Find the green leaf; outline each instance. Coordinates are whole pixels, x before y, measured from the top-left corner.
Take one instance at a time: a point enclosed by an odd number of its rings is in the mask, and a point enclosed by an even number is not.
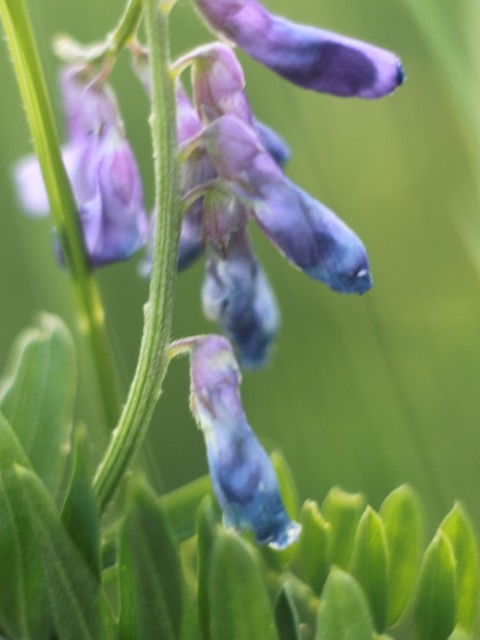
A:
[[[440,529],[425,553],[420,572],[416,611],[415,615],[418,640],[446,640],[454,628],[456,597],[456,591],[455,560],[452,547],[445,534]]]
[[[61,515],[62,521],[72,540],[94,575],[100,580],[101,569],[100,554],[100,518],[87,469],[86,452],[86,430],[78,428],[75,436],[73,462],[73,468]]]
[[[175,490],[165,494],[159,497],[159,502],[167,514],[178,541],[182,542],[190,538],[195,534],[196,520],[196,512],[205,496],[211,495],[212,491],[210,476],[204,476]]]
[[[44,586],[43,563],[21,486],[18,481],[14,468],[15,464],[30,465],[16,437],[4,417],[0,413],[0,584],[5,586],[0,589],[0,627],[11,640],[45,640],[51,637],[51,621],[48,611],[48,604]]]
[[[319,596],[327,578],[330,566],[330,544],[331,528],[319,512],[316,502],[307,500],[303,505],[300,518],[302,529],[296,551],[294,562],[298,573],[312,588]]]
[[[363,588],[369,601],[375,622],[375,626],[378,632],[385,630],[387,607],[387,585],[388,565],[386,536],[383,523],[379,515],[368,506],[359,522],[355,540],[351,567],[351,571]]]
[[[227,531],[220,530],[217,534],[211,554],[209,587],[210,601],[210,640],[277,640],[272,612],[258,557],[250,546],[237,535]]]
[[[324,588],[318,613],[317,624],[316,640],[372,640],[374,633],[373,623],[366,598],[361,588],[352,576],[339,569],[334,568],[330,573]]]
[[[276,624],[279,640],[301,640],[300,629],[300,623],[292,595],[291,594],[288,580],[282,587],[276,599],[274,611]]]
[[[283,503],[288,514],[292,520],[296,520],[298,518],[299,508],[299,504],[297,492],[292,472],[282,454],[278,451],[273,451],[270,457],[279,483],[280,491]]]
[[[120,626],[121,638],[127,640],[159,640],[177,640],[180,634],[182,615],[182,575],[177,544],[164,512],[154,494],[143,481],[136,480],[130,485],[128,513],[121,531],[120,540],[120,599],[121,603]]]
[[[202,502],[198,511],[197,520],[197,532],[198,536],[197,545],[197,599],[198,615],[200,626],[202,636],[204,640],[209,640],[210,636],[210,611],[209,594],[210,566],[211,554],[215,538],[215,531],[217,527],[218,520],[211,496],[206,496]]]
[[[0,389],[0,408],[16,433],[34,469],[50,490],[55,490],[61,477],[68,451],[74,398],[76,375],[75,351],[72,339],[62,320],[47,314],[40,316],[37,326],[27,330],[19,336],[13,349],[9,368],[10,372]]]
[[[333,487],[326,497],[321,510],[324,516],[331,526],[331,562],[342,568],[347,569],[349,565],[354,543],[356,531],[361,515],[365,507],[365,502],[364,497],[360,494],[350,494],[345,492],[338,487]]]
[[[113,618],[97,581],[65,531],[49,495],[40,479],[30,471],[17,465],[15,471],[17,479],[23,490],[23,494],[31,522],[30,535],[34,535],[43,559],[43,586],[48,596],[49,608],[54,620],[57,636],[63,640],[109,640],[115,637]]]
[[[456,504],[441,524],[440,528],[449,540],[452,546],[455,559],[456,573],[457,602],[455,622],[469,632],[473,631],[478,609],[479,584],[478,553],[475,535],[470,521],[460,504]]]
[[[448,638],[448,640],[474,640],[474,636],[468,633],[462,628],[463,627],[457,626],[452,633]]]
[[[397,623],[406,610],[414,585],[421,552],[422,536],[422,512],[416,494],[408,485],[403,485],[388,495],[380,509],[380,515],[384,523],[389,558],[388,599],[387,627]]]

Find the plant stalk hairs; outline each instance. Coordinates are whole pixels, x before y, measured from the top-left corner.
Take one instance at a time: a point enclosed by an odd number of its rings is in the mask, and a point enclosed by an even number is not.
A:
[[[7,570],[14,590],[0,594],[0,635],[13,640],[64,638],[146,638],[222,640],[378,638],[404,615],[419,573],[415,625],[421,640],[473,637],[473,605],[462,585],[479,579],[457,563],[459,529],[472,557],[477,553],[469,521],[459,505],[448,515],[426,553],[419,572],[415,569],[421,538],[421,514],[413,490],[403,486],[386,499],[379,513],[365,507],[363,498],[332,489],[321,509],[309,501],[298,511],[290,475],[281,456],[267,454],[249,424],[239,394],[241,371],[262,367],[269,359],[280,326],[280,311],[271,284],[253,249],[249,225],[254,225],[293,267],[339,294],[364,294],[373,286],[368,257],[361,239],[332,211],[288,178],[289,145],[253,113],[236,47],[298,87],[345,98],[378,99],[393,93],[405,78],[397,56],[378,47],[273,15],[258,0],[192,0],[193,9],[217,39],[171,61],[169,20],[175,0],[130,0],[116,28],[99,44],[84,47],[64,36],[55,43],[62,62],[59,77],[67,138],[61,146],[24,0],[0,0],[0,13],[36,152],[16,163],[13,177],[21,206],[31,216],[53,215],[58,265],[67,272],[78,309],[79,324],[91,348],[111,437],[92,478],[85,461],[86,434],[77,428],[70,455],[71,385],[44,386],[34,367],[50,349],[53,374],[71,379],[73,344],[62,322],[47,315],[23,337],[0,395],[0,575]],[[171,360],[182,353],[190,357],[191,409],[205,440],[210,476],[159,498],[131,467],[149,426]],[[120,401],[95,270],[132,257],[143,251],[139,273],[150,281],[138,361],[126,400]],[[155,209],[146,211],[142,179],[111,82],[111,72],[124,49],[130,53],[133,71],[150,99],[155,185]],[[206,266],[201,298],[204,313],[223,335],[199,335],[171,341],[176,274],[204,256]],[[42,452],[52,461],[47,473],[21,419],[39,429],[32,399],[49,393],[50,425],[59,425],[42,437]],[[439,602],[427,599],[438,587],[449,605],[435,617]],[[143,20],[147,42],[141,43],[136,34]],[[443,570],[442,585],[432,584]],[[198,560],[192,562],[192,539]]]

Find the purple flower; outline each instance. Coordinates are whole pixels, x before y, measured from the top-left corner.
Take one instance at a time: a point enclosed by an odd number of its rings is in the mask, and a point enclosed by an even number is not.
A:
[[[205,278],[202,290],[203,309],[207,318],[218,323],[235,345],[240,364],[246,368],[255,368],[264,364],[268,357],[271,346],[278,332],[280,321],[280,315],[274,295],[267,278],[253,252],[246,227],[247,213],[236,199],[226,195],[208,194],[204,201],[204,213],[206,217],[211,248],[206,264]]]
[[[270,13],[256,0],[196,0],[197,6],[211,28],[231,40],[249,55],[288,80],[304,88],[345,97],[377,98],[389,94],[403,82],[404,76],[400,62],[394,54],[372,45],[316,28],[297,24]]]
[[[69,139],[63,150],[64,164],[73,189],[83,232],[86,250],[92,265],[97,266],[128,259],[146,243],[147,221],[143,201],[143,192],[139,173],[135,159],[125,135],[114,96],[107,86],[89,82],[78,69],[68,69],[61,78]],[[45,214],[48,210],[48,201],[36,158],[28,158],[17,165],[15,175],[22,205],[32,214]]]
[[[253,217],[266,236],[289,261],[312,278],[322,281],[333,290],[343,293],[365,293],[371,286],[368,258],[364,246],[356,234],[331,211],[288,180],[270,155],[263,149],[255,132],[240,120],[230,116],[224,116],[205,129],[204,136],[206,147],[220,177],[232,183],[240,196],[249,199]]]
[[[252,530],[258,542],[279,549],[286,547],[297,539],[301,527],[289,519],[282,502],[277,479],[270,459],[259,443],[247,420],[242,407],[239,391],[241,376],[229,342],[221,336],[202,336],[188,339],[191,349],[191,403],[192,411],[205,437],[209,467],[214,491],[224,513],[225,525],[241,530]]]

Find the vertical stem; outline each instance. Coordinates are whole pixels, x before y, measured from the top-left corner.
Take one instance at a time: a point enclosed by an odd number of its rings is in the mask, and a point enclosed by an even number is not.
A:
[[[99,381],[106,414],[109,423],[112,427],[118,418],[119,404],[115,371],[112,365],[104,323],[104,313],[100,293],[93,273],[87,259],[76,205],[61,156],[58,135],[42,69],[30,24],[23,0],[0,0],[0,13],[11,54],[13,64],[27,116],[36,152],[38,156],[48,195],[51,210],[79,313],[79,324],[90,343]]]
[[[145,308],[144,328],[136,372],[118,426],[112,435],[111,441],[97,472],[94,482],[94,490],[100,507],[104,509],[113,495],[143,440],[159,397],[169,361],[167,352],[171,334],[178,240],[180,228],[180,200],[176,154],[176,114],[175,87],[170,71],[168,20],[168,8],[157,0],[144,0],[144,15],[150,58],[150,68],[152,92],[152,114],[150,119],[155,163],[156,221],[149,298]]]

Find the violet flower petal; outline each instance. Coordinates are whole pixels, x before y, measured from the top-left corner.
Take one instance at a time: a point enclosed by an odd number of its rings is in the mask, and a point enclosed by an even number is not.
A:
[[[324,30],[309,26],[300,25],[270,13],[256,0],[195,0],[198,8],[212,29],[221,33],[252,57],[288,80],[304,88],[344,97],[378,98],[392,93],[405,79],[400,61],[393,53],[369,44]]]
[[[244,414],[239,392],[241,376],[229,342],[220,336],[204,336],[193,339],[191,354],[191,400],[192,410],[204,435],[213,489],[223,511],[226,524],[240,530],[252,530],[258,543],[267,544],[278,549],[285,548],[296,540],[300,531],[300,526],[289,518],[282,503],[277,479],[270,459],[256,438]]]

